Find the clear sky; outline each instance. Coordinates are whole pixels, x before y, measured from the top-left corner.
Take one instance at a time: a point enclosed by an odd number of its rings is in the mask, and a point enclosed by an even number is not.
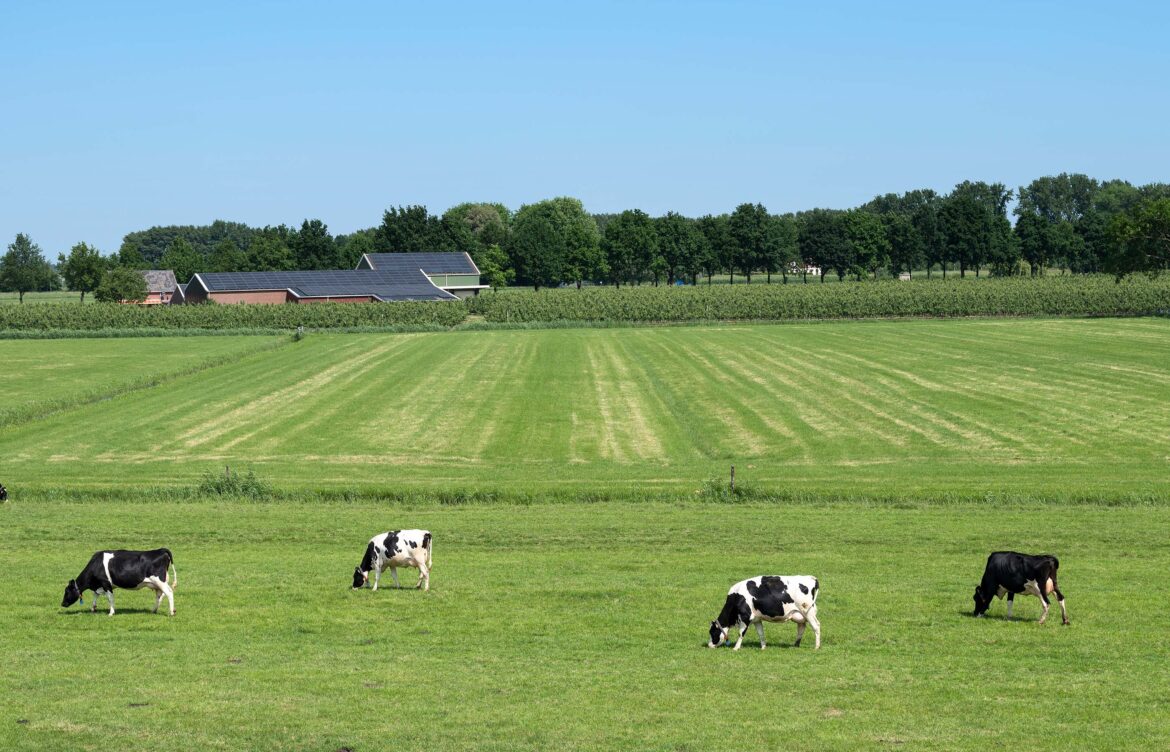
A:
[[[1067,170],[1140,183],[1170,180],[1170,4],[1158,2],[593,2],[202,2],[194,3],[5,2],[0,9],[0,246],[25,231],[53,258],[81,239],[113,253],[126,232],[165,224],[204,224],[218,218],[263,226],[320,217],[335,234],[376,225],[387,206],[419,203],[438,213],[461,201],[498,201],[513,207],[560,194],[579,197],[593,213],[640,208],[657,215],[671,209],[690,215],[728,211],[743,201],[762,202],[773,212],[858,205],[879,193],[928,187],[945,192],[963,178],[1018,184]]]

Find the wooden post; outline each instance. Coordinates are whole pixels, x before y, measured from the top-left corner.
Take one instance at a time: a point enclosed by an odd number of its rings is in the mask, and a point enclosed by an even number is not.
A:
[[[735,466],[731,464],[730,477],[730,488],[731,492],[734,492],[735,486]]]
[[[225,478],[230,481],[230,467],[226,465],[225,466]]]

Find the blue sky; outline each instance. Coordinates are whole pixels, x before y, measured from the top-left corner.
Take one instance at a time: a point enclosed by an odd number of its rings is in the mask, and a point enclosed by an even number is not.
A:
[[[219,218],[261,225],[321,218],[335,234],[375,225],[388,206],[419,203],[438,213],[463,200],[500,201],[512,207],[557,195],[577,196],[594,213],[639,207],[651,213],[717,214],[745,201],[762,202],[773,212],[856,205],[879,193],[929,187],[945,191],[964,178],[1002,181],[1013,187],[1042,175],[1068,171],[1141,183],[1170,180],[1169,6],[1151,2],[876,3],[866,2],[329,3],[207,1],[180,8],[161,3],[5,3],[0,12],[0,241],[6,246],[18,232],[29,233],[51,258],[82,239],[112,253],[126,232],[164,224],[203,224]]]

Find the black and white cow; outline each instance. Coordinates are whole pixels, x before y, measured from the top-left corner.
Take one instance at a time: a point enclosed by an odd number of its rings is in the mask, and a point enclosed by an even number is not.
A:
[[[1002,597],[1007,594],[1007,618],[1011,619],[1014,595],[1020,593],[1034,595],[1040,598],[1044,610],[1038,623],[1043,624],[1047,617],[1050,605],[1048,594],[1055,593],[1061,609],[1063,625],[1070,624],[1064,598],[1057,584],[1058,559],[1051,555],[1030,555],[1007,551],[993,552],[988,558],[981,583],[976,587],[974,595],[974,616],[983,616],[987,611],[994,597]]]
[[[115,614],[113,590],[117,588],[138,590],[144,587],[156,591],[155,614],[163,597],[168,598],[170,615],[175,615],[173,591],[177,583],[177,570],[174,566],[172,554],[167,548],[148,551],[114,550],[96,552],[75,580],[70,580],[66,587],[61,607],[68,607],[77,602],[84,604],[82,595],[85,590],[93,590],[95,594],[90,611],[96,611],[98,597],[104,594],[109,600],[109,616]],[[168,581],[168,569],[174,570],[174,577]]]
[[[800,645],[806,626],[811,626],[815,636],[815,648],[819,649],[821,640],[820,624],[817,618],[816,598],[819,590],[818,580],[811,576],[772,576],[764,575],[738,582],[731,587],[722,610],[717,619],[711,623],[709,647],[718,647],[727,640],[729,631],[740,624],[734,650],[739,649],[749,624],[754,624],[759,636],[761,649],[766,649],[763,621],[779,622],[792,621],[797,623],[796,647]]]
[[[5,502],[8,498],[8,492],[6,488],[0,483],[0,502]]]
[[[390,531],[376,535],[369,541],[361,564],[355,568],[353,579],[353,588],[357,589],[366,585],[370,571],[376,573],[372,590],[377,591],[381,572],[389,567],[396,588],[400,587],[397,575],[396,568],[401,566],[419,568],[419,579],[416,587],[429,591],[429,583],[432,554],[432,536],[429,531],[414,529],[408,530]]]

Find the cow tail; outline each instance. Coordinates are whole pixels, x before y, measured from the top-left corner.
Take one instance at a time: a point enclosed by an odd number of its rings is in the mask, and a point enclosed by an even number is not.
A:
[[[427,567],[430,568],[432,564],[432,536],[430,532],[424,533],[423,542],[423,546],[427,552]]]

